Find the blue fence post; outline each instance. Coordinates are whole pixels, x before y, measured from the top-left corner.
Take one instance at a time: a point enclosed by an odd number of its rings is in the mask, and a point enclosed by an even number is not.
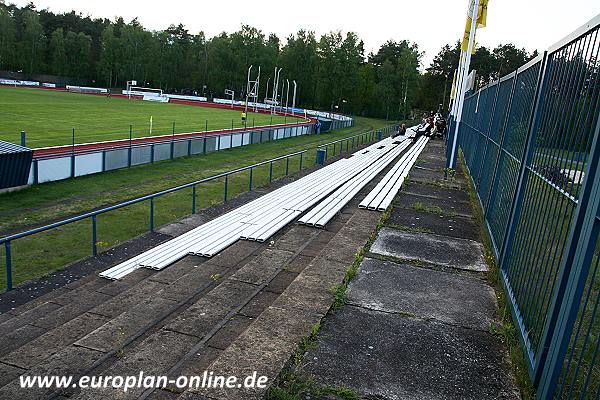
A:
[[[316,157],[316,164],[320,165],[324,165],[326,157],[326,150],[324,150],[321,148],[317,150]]]
[[[128,157],[128,167],[131,167],[132,157],[132,125],[130,125],[129,128],[129,138]]]
[[[12,264],[11,245],[11,241],[6,241],[5,244],[6,269],[7,289],[9,290],[13,290]]]
[[[196,185],[192,186],[192,214],[195,214],[196,212]]]
[[[72,145],[71,164],[71,169],[70,174],[71,178],[75,177],[75,128],[72,128]]]
[[[154,232],[154,198],[153,196],[150,200],[150,232]]]
[[[92,218],[92,255],[95,256],[97,255],[97,226],[96,215],[93,215]]]
[[[21,141],[21,146],[26,147],[26,133],[25,131],[21,131],[21,138],[20,143]]]
[[[33,176],[33,182],[34,184],[38,184],[39,182],[39,161],[37,160],[33,160],[33,162],[32,166],[34,175]],[[104,168],[103,166],[103,170],[104,172]]]

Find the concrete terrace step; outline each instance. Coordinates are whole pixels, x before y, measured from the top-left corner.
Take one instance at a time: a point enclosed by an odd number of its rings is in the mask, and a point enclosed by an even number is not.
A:
[[[410,175],[411,183],[397,196],[390,216],[360,266],[357,277],[348,287],[348,304],[324,319],[315,344],[291,370],[291,376],[299,376],[317,387],[325,386],[343,388],[354,391],[359,398],[396,399],[518,399],[519,395],[511,371],[509,354],[501,340],[490,332],[490,327],[498,321],[495,291],[486,281],[484,272],[488,270],[478,232],[480,228],[473,217],[465,180],[460,176],[450,181],[443,181],[443,171],[429,168],[443,163],[445,156],[440,142],[432,141],[419,158],[426,167],[414,168]],[[294,379],[288,386],[284,376],[281,388],[293,386]],[[415,202],[421,202],[424,207],[412,207]]]
[[[199,375],[206,369],[243,376],[251,369],[274,380],[301,340],[328,311],[333,301],[332,287],[342,282],[346,269],[369,238],[381,214],[358,209],[358,201],[376,184],[374,180],[322,230],[292,224],[266,243],[239,241],[210,259],[188,256],[160,271],[140,269],[119,281],[110,281],[90,275],[0,316],[0,330],[7,339],[0,346],[0,398],[40,399],[56,393],[52,390],[36,389],[24,391],[19,388],[18,379],[19,374],[62,375],[108,375],[145,373],[174,376]],[[67,390],[59,395],[77,399],[118,398],[164,398],[205,396],[214,399],[222,398],[219,391],[199,393],[169,387],[168,390],[92,391]],[[207,218],[193,217],[163,231],[164,236],[180,234]],[[227,392],[229,398],[259,398],[265,391],[234,392]]]

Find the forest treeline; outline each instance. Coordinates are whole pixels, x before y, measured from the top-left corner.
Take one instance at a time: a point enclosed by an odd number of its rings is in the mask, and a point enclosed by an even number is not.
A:
[[[297,80],[298,86],[298,105],[325,110],[337,109],[345,113],[384,118],[402,118],[414,110],[434,110],[440,104],[447,105],[454,71],[457,67],[459,55],[458,43],[445,46],[423,72],[421,67],[423,48],[406,40],[389,40],[374,53],[366,54],[362,40],[354,33],[331,32],[318,37],[311,30],[301,30],[283,40],[274,34],[266,34],[254,27],[243,25],[238,31],[207,38],[203,32],[191,33],[181,24],[159,31],[146,30],[136,19],[128,22],[119,17],[114,20],[94,18],[76,12],[54,13],[46,9],[37,9],[33,3],[20,7],[0,0],[0,71],[20,71],[26,76],[49,74],[68,78],[77,83],[108,87],[124,87],[127,80],[136,79],[139,84],[174,92],[194,91],[209,96],[223,96],[224,89],[232,89],[239,95],[245,90],[247,69],[250,64],[262,67],[260,98],[264,99],[267,83],[276,65],[283,68],[281,79]],[[492,49],[478,46],[471,65],[479,71],[479,85],[511,71],[535,55],[507,43]]]

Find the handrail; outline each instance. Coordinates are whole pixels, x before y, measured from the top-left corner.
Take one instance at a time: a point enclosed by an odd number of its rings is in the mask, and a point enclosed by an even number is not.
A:
[[[268,160],[247,166],[228,171],[192,182],[167,189],[120,203],[94,211],[89,212],[37,228],[0,238],[0,244],[34,234],[75,222],[121,208],[158,197],[177,191],[191,187],[243,171],[251,169],[277,161],[309,152],[309,148],[298,152],[291,153]]]

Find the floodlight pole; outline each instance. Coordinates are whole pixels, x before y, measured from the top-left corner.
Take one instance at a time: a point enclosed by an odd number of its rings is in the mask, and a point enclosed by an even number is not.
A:
[[[276,99],[278,88],[278,69],[279,68],[275,67],[274,74],[273,87],[271,100],[273,101],[277,100]]]
[[[259,64],[258,70],[258,74],[257,78],[256,83],[254,94],[254,102],[255,104],[254,111],[257,112],[257,106],[259,98],[260,81],[261,67]]]
[[[293,92],[292,109],[295,110],[296,104],[296,98],[297,88],[297,84],[295,80],[293,80],[294,89]]]
[[[267,99],[268,101],[269,82],[270,84],[271,77],[269,77],[267,83],[266,88],[265,101],[265,103]]]
[[[245,107],[245,111],[244,111],[247,115],[248,103],[248,98],[250,91],[250,76],[253,65],[250,65],[249,69],[248,67],[247,82],[246,98]]]
[[[282,84],[282,89],[280,99],[281,97],[280,108],[280,112],[284,113],[283,112],[283,98],[285,86],[285,83]]]
[[[289,93],[290,85],[289,79],[286,79],[287,84],[286,99],[285,112],[287,115],[288,111]]]

